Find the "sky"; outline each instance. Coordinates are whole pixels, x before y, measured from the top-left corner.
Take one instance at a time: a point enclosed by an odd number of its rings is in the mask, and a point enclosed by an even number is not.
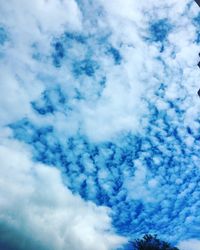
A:
[[[200,10],[194,0],[147,0],[116,0],[112,1],[100,0],[0,0],[0,194],[0,248],[6,250],[123,250],[132,249],[130,242],[148,233],[154,234],[183,250],[200,250],[200,157],[200,100],[197,94],[199,87],[200,72],[197,66],[199,61],[200,43]]]

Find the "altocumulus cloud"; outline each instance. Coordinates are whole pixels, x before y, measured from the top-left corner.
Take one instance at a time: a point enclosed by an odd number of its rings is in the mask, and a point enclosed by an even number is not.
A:
[[[198,213],[200,205],[199,150],[199,101],[196,95],[200,75],[197,66],[199,47],[199,35],[198,30],[199,20],[198,7],[192,1],[147,1],[116,0],[115,2],[101,0],[93,2],[85,0],[69,1],[36,1],[14,0],[6,1],[0,0],[0,39],[1,91],[0,95],[1,157],[1,233],[1,245],[10,249],[26,249],[29,244],[34,249],[114,249],[123,244],[125,239],[117,236],[114,232],[126,238],[136,238],[147,232],[155,233],[175,244],[179,244],[181,250],[199,248],[200,217]]]

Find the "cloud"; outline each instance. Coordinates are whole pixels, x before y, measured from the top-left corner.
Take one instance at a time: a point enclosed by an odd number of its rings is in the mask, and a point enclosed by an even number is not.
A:
[[[196,92],[199,88],[199,72],[197,67],[199,47],[198,34],[198,7],[189,1],[149,1],[148,6],[144,0],[138,2],[118,0],[114,2],[101,0],[94,3],[90,1],[22,1],[20,6],[16,0],[11,3],[3,3],[1,8],[0,55],[2,69],[0,102],[1,134],[28,144],[35,163],[27,159],[27,152],[20,153],[10,145],[5,146],[9,156],[19,154],[27,162],[23,166],[32,166],[41,180],[28,175],[34,192],[44,192],[43,187],[48,186],[39,169],[47,175],[47,181],[61,189],[59,178],[52,179],[52,172],[58,173],[55,169],[38,165],[43,164],[55,167],[61,171],[71,205],[77,200],[95,216],[99,204],[111,208],[112,225],[121,235],[136,238],[147,232],[161,234],[165,239],[175,243],[188,238],[198,239],[200,218],[198,214],[199,200],[199,100]],[[37,229],[29,220],[29,216],[24,217],[27,212],[22,208],[22,219],[26,221],[31,231]],[[3,223],[8,232],[14,230],[17,235],[19,229]],[[76,229],[74,233],[70,232],[63,236],[63,240],[75,237]],[[51,227],[47,228],[42,224],[48,234],[42,235],[40,239],[52,234]],[[35,207],[35,198],[30,191],[27,195]],[[37,211],[43,208],[43,204],[37,200]],[[55,209],[60,211],[60,202],[52,190],[58,204]],[[6,133],[5,127],[12,129],[13,134]],[[62,242],[54,238],[53,242],[62,246]],[[21,236],[30,241],[30,234]],[[62,223],[58,215],[58,229]],[[85,202],[76,197],[79,194]],[[20,183],[14,179],[13,185]],[[91,221],[91,229],[96,226]],[[75,195],[70,197],[70,190]],[[38,221],[42,220],[37,213]],[[93,201],[95,205],[85,201]],[[105,217],[107,212],[103,208]]]
[[[124,239],[119,237],[112,232],[108,209],[104,207],[98,207],[92,203],[83,201],[79,196],[74,196],[63,184],[59,171],[54,168],[32,162],[28,153],[20,144],[8,140],[5,144],[0,146],[0,160],[1,158],[0,179],[0,232],[1,230],[0,242],[1,248],[8,249],[17,249],[21,250],[26,249],[70,249],[74,250],[79,249],[91,250],[95,249],[104,250],[112,249],[124,243]]]
[[[49,65],[46,58],[51,49],[51,45],[52,37],[63,33],[66,27],[70,27],[71,30],[81,29],[81,15],[79,9],[75,1],[56,1],[52,0],[48,1],[29,1],[29,2],[21,0],[19,5],[18,1],[13,0],[8,3],[2,3],[0,23],[1,36],[0,53],[0,64],[2,69],[2,73],[0,79],[2,87],[1,90],[1,125],[5,125],[24,116],[32,116],[32,111],[30,106],[30,102],[37,98],[45,88],[43,83],[38,76],[40,75],[45,75],[47,71],[50,71]]]
[[[183,241],[179,243],[178,248],[179,246],[180,250],[189,250],[187,249],[194,250],[199,250],[200,248],[200,242],[199,240],[191,239],[189,240]]]

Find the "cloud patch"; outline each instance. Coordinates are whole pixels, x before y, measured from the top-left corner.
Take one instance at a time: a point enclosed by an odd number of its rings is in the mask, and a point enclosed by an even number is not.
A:
[[[112,232],[108,209],[104,207],[98,207],[92,203],[83,201],[79,196],[73,196],[71,192],[63,185],[59,171],[53,168],[40,164],[33,163],[30,159],[26,150],[17,143],[11,141],[7,141],[5,146],[1,144],[0,149],[1,168],[0,169],[0,205],[0,229],[1,233],[0,238],[0,247],[6,249],[15,249],[20,250],[27,249],[41,249],[45,250],[56,249],[70,249],[74,250],[78,249],[93,250],[93,249],[106,250],[115,248],[124,242],[124,239],[117,236]]]
[[[200,242],[199,240],[191,239],[189,240],[183,241],[179,243],[178,248],[179,246],[180,250],[189,250],[187,249],[194,250],[199,250],[200,248]]]

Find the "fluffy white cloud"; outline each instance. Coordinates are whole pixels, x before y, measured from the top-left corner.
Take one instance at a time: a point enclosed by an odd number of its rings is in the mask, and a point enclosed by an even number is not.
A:
[[[0,145],[0,233],[0,243],[1,247],[11,247],[8,249],[15,249],[20,250],[27,249],[35,249],[62,250],[67,249],[74,250],[78,249],[87,250],[95,250],[93,249],[106,250],[113,249],[123,243],[124,239],[119,237],[112,232],[111,222],[108,215],[109,211],[106,207],[98,207],[92,203],[83,201],[79,196],[74,196],[63,184],[59,171],[54,168],[32,162],[28,153],[22,146],[13,141],[7,141],[4,145]]]
[[[81,30],[81,14],[75,0],[65,1],[47,0],[37,1],[12,0],[8,2],[0,1],[1,8],[0,11],[0,27],[4,30],[6,38],[5,43],[0,45],[0,57],[1,77],[0,75],[1,91],[0,95],[1,103],[1,125],[5,125],[24,116],[27,117],[33,115],[30,106],[30,102],[38,97],[47,83],[39,79],[39,74],[47,76],[48,72],[52,71],[49,75],[55,78],[54,71],[51,66],[51,60],[49,60],[48,56],[51,51],[51,44],[53,37],[61,35],[66,29],[71,30]],[[38,56],[40,60],[34,58]]]
[[[184,241],[183,241],[179,243],[178,248],[179,246],[180,250],[200,250],[200,240],[192,239]]]

